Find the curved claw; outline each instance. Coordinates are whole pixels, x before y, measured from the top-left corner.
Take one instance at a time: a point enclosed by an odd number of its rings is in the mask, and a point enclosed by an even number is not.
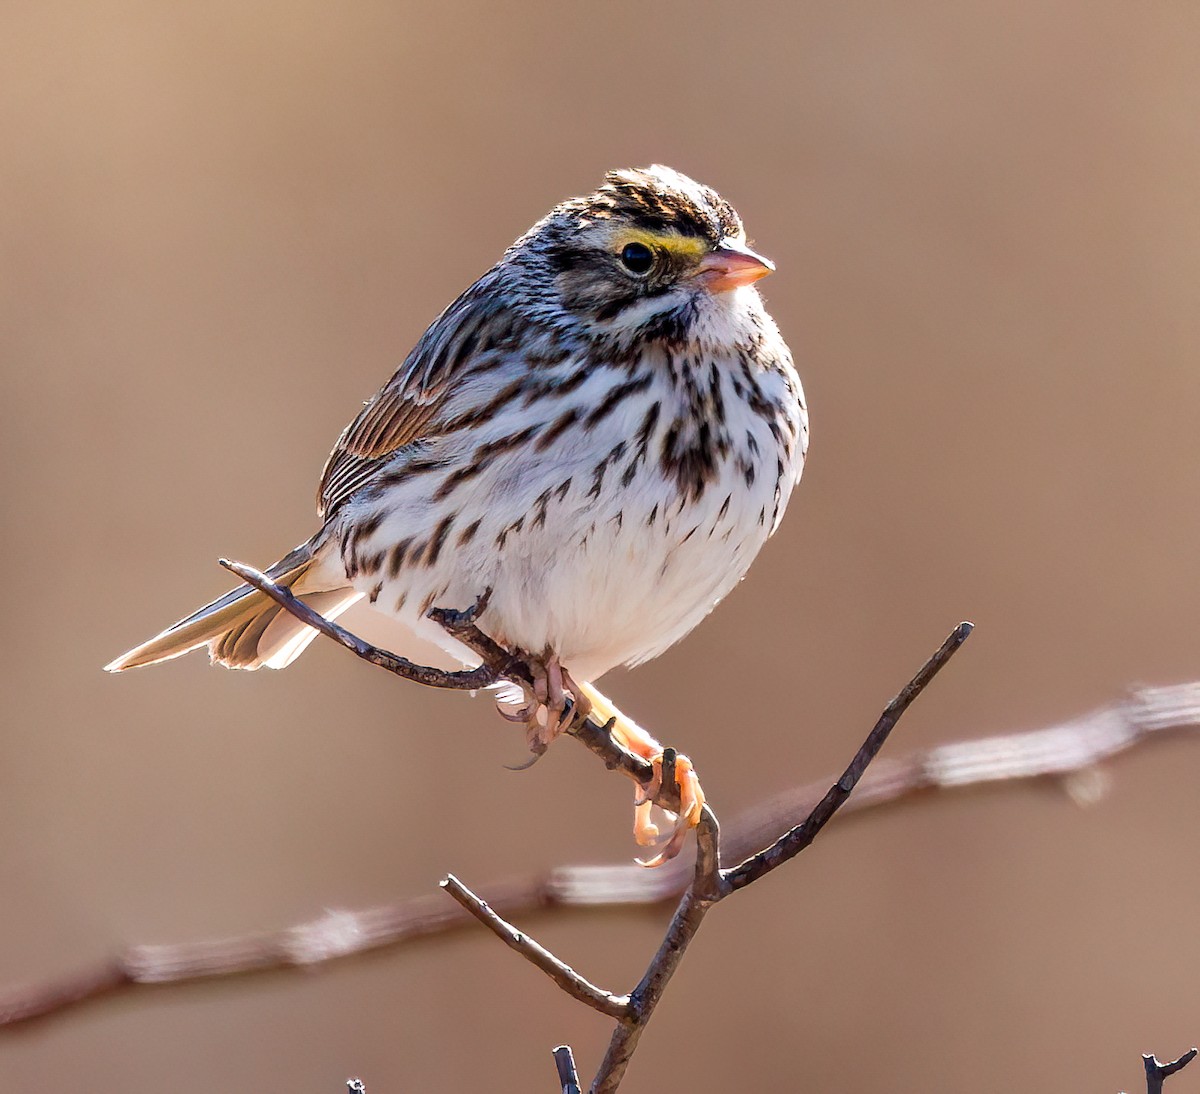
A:
[[[499,713],[507,720],[525,725],[532,756],[520,765],[504,765],[508,770],[521,771],[531,769],[555,738],[597,712],[616,743],[651,763],[652,778],[635,789],[634,839],[640,846],[658,849],[651,858],[634,860],[643,867],[657,867],[678,856],[684,844],[689,829],[698,825],[706,799],[690,759],[670,749],[665,749],[639,726],[625,718],[590,685],[576,682],[553,654],[547,653],[544,658],[527,658],[533,679],[519,685],[524,694],[524,705],[512,711],[498,704]],[[659,841],[662,834],[653,817],[654,802],[661,797],[670,808],[661,808],[671,827],[665,841]],[[669,795],[663,796],[664,784],[669,782]]]
[[[523,763],[514,765],[504,764],[505,769],[510,771],[519,772],[528,770],[538,762],[544,754],[544,750],[540,751],[533,751],[531,757]]]
[[[426,614],[430,619],[452,632],[456,629],[460,630],[472,625],[486,609],[493,591],[490,585],[479,595],[471,606],[465,609],[442,608],[435,606],[430,608]]]
[[[652,819],[653,801],[662,789],[664,778],[664,766],[670,767],[679,794],[680,810],[678,815],[667,810],[662,810],[673,824],[671,833],[656,855],[647,860],[635,859],[636,864],[649,868],[657,867],[677,856],[683,847],[688,830],[698,824],[705,801],[705,796],[691,762],[687,757],[666,749],[649,758],[655,772],[652,781],[635,789],[635,810],[634,837],[639,846],[655,846],[661,831]]]
[[[501,717],[510,722],[520,724],[527,724],[535,712],[536,707],[528,706],[510,712],[497,705],[497,712]]]
[[[660,866],[674,858],[678,855],[684,844],[690,826],[681,823],[677,825],[672,834],[657,855],[648,860],[634,859],[636,864],[645,868],[654,868]]]

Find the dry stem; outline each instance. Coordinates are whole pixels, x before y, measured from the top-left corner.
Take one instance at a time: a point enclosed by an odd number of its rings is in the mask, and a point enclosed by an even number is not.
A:
[[[553,1053],[561,1089],[561,1094],[581,1094],[578,1074],[571,1048],[566,1045],[555,1047]]]
[[[316,613],[286,588],[277,584],[260,571],[241,563],[222,559],[220,564],[273,599],[293,615],[365,660],[406,679],[440,688],[470,690],[488,686],[502,680],[528,682],[533,679],[532,669],[521,658],[499,646],[473,623],[485,600],[462,612],[437,607],[428,615],[481,658],[479,668],[462,672],[449,672],[416,664],[398,655],[371,645],[339,625]],[[607,768],[620,770],[645,788],[651,784],[654,772],[649,763],[625,749],[612,738],[607,725],[588,718],[568,731],[603,760]],[[678,807],[677,796],[673,804],[671,787],[664,778],[662,787],[653,800],[663,808]]]
[[[527,935],[515,929],[450,873],[441,883],[441,887],[473,916],[491,930],[508,945],[545,973],[569,995],[610,1017],[621,1019],[629,1014],[629,996],[619,996],[595,986]]]

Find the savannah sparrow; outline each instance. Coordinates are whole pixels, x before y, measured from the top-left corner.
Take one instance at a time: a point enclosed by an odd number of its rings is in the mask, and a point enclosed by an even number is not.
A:
[[[665,166],[611,172],[595,193],[561,203],[511,246],[499,262],[438,316],[397,371],[343,432],[326,464],[318,492],[319,531],[268,570],[270,575],[329,618],[363,598],[471,664],[473,655],[427,617],[432,607],[465,607],[488,595],[476,623],[496,641],[529,657],[537,679],[514,716],[527,723],[532,747],[541,748],[563,728],[563,712],[617,714],[614,736],[633,751],[661,765],[662,748],[590,685],[608,669],[653,659],[692,630],[736,584],[777,526],[801,471],[807,445],[807,414],[788,349],[753,284],[774,267],[748,247],[740,216],[718,193]],[[284,667],[316,634],[259,591],[243,585],[113,661],[112,672],[155,663],[207,644],[214,661],[233,668]],[[698,819],[703,796],[690,765],[679,759],[682,817],[675,836]],[[657,835],[644,802],[638,807],[635,834],[645,844]]]

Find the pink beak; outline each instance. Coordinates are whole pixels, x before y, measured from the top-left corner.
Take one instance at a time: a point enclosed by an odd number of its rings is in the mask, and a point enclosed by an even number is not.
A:
[[[715,250],[705,255],[700,261],[696,277],[712,292],[717,293],[729,291],[754,282],[766,276],[775,269],[774,263],[732,239],[725,239]]]

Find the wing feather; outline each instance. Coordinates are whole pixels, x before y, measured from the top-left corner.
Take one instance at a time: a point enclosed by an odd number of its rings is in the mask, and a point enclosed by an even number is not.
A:
[[[510,352],[516,324],[513,316],[498,302],[503,296],[496,291],[497,270],[493,270],[458,298],[432,324],[394,375],[368,402],[341,435],[325,465],[318,492],[318,512],[325,521],[356,492],[364,486],[404,447],[442,434],[454,425],[446,405],[462,377],[474,368],[486,366],[493,355]]]

